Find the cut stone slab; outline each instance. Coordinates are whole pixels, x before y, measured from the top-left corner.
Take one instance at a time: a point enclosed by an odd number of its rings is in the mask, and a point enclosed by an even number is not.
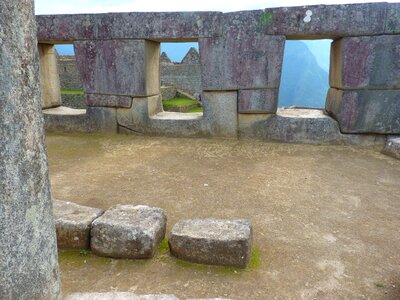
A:
[[[238,97],[238,113],[276,113],[277,110],[279,89],[259,89],[257,90],[239,90]]]
[[[107,107],[117,107],[130,108],[132,104],[132,97],[128,96],[111,95],[101,94],[87,94],[85,95],[86,99],[86,103],[88,106]]]
[[[165,236],[167,218],[161,208],[152,207],[141,205],[116,205],[109,209],[92,223],[91,236],[91,250],[97,255],[118,258],[149,258],[153,257],[158,246]]]
[[[399,3],[388,3],[387,6],[387,13],[386,20],[385,33],[392,34],[400,34],[400,7]]]
[[[68,296],[63,299],[66,300],[178,300],[178,298],[173,295],[162,294],[140,295],[135,294],[127,292],[106,292],[102,293],[75,293]]]
[[[388,139],[383,150],[383,153],[391,156],[395,158],[400,159],[400,137],[390,137],[392,138],[388,138]]]
[[[53,214],[56,227],[57,237],[57,245],[59,249],[88,249],[90,244],[90,231],[92,222],[97,218],[102,215],[104,211],[101,209],[79,205],[71,202],[58,200],[53,200]]]
[[[47,132],[70,133],[83,133],[87,132],[86,113],[86,109],[75,109],[63,106],[43,110],[43,114],[45,123],[45,128]]]
[[[400,89],[400,35],[383,35],[381,36],[359,37],[348,37],[337,40],[332,43],[331,53],[330,86],[334,88],[343,89]]]
[[[117,133],[118,129],[117,118],[117,108],[107,107],[88,107],[86,111],[87,117],[86,115],[87,121],[87,131],[90,133]]]
[[[252,244],[252,227],[250,222],[246,220],[195,219],[189,220],[182,220],[174,225],[169,237],[169,244],[171,253],[178,258],[196,263],[229,266],[241,268],[246,268],[250,260]]]
[[[342,133],[366,133],[389,134],[400,134],[400,90],[341,90],[329,88],[326,104],[326,109],[338,122]]]

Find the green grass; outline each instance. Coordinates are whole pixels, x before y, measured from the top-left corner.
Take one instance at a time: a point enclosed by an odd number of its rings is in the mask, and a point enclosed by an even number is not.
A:
[[[164,107],[173,106],[186,106],[198,104],[196,100],[194,100],[182,97],[176,97],[170,100],[166,100],[162,101]]]
[[[191,109],[185,112],[186,113],[192,113],[203,112],[203,108],[201,107],[198,107]]]
[[[82,90],[61,90],[61,94],[80,94],[78,95],[84,94],[84,91]]]

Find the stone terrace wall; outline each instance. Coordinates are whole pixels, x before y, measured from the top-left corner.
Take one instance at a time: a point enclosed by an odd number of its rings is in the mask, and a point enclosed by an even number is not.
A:
[[[79,72],[77,67],[76,62],[75,56],[69,55],[63,56],[58,56],[58,69],[60,81],[61,89],[66,90],[82,90],[83,86],[81,81]]]
[[[338,123],[343,133],[400,134],[399,40],[400,34],[400,4],[369,3],[348,5],[321,5],[234,12],[225,14],[217,12],[143,13],[135,13],[37,16],[39,43],[74,43],[78,65],[86,95],[86,102],[90,107],[87,114],[97,116],[91,119],[107,123],[118,123],[113,127],[149,134],[237,136],[241,131],[252,135],[265,135],[266,128],[274,128],[273,122],[277,107],[285,39],[317,39],[330,38],[334,40],[331,52],[330,90],[327,97],[326,110]],[[160,102],[159,71],[159,43],[166,41],[198,41],[201,59],[200,67],[204,116],[184,116],[163,113]],[[109,116],[110,120],[101,120],[105,116]]]

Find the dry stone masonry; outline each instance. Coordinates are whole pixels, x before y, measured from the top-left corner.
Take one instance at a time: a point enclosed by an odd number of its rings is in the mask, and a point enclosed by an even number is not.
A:
[[[86,102],[89,108],[83,130],[91,132],[97,131],[188,136],[252,137],[290,142],[309,142],[303,136],[310,137],[309,128],[313,132],[324,131],[314,136],[314,143],[355,143],[372,140],[371,136],[383,136],[400,134],[400,58],[399,54],[400,28],[400,4],[382,3],[342,5],[321,5],[234,12],[126,13],[37,16],[39,43],[48,45],[58,43],[74,43],[79,70],[86,96]],[[286,40],[303,39],[327,39],[333,39],[331,51],[330,89],[327,95],[325,114],[310,118],[307,111],[288,112],[289,117],[280,117],[277,109],[284,47]],[[159,42],[195,41],[199,42],[200,64],[192,64],[198,67],[201,75],[201,98],[205,113],[182,116],[178,113],[165,113],[161,107]],[[197,60],[192,50],[184,60],[187,67]],[[173,67],[167,56],[163,55],[161,61],[163,65]],[[331,124],[322,128],[317,126],[326,123]],[[42,85],[49,81],[43,78]]]

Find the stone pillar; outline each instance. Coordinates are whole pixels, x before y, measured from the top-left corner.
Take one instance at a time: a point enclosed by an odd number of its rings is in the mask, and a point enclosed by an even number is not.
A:
[[[61,299],[55,227],[53,221],[46,151],[45,146],[39,82],[39,60],[37,46],[35,18],[33,12],[33,1],[1,0],[0,5],[0,121],[0,239],[0,299]]]
[[[39,53],[40,61],[40,75],[42,102],[42,109],[60,106],[62,105],[61,99],[60,82],[58,69],[57,62],[57,55],[56,50],[54,45],[48,44],[38,44]]]
[[[400,134],[400,35],[382,35],[380,36],[346,37],[333,42],[331,48],[330,89],[327,96],[326,109],[338,122],[342,133],[367,133],[390,134]]]

